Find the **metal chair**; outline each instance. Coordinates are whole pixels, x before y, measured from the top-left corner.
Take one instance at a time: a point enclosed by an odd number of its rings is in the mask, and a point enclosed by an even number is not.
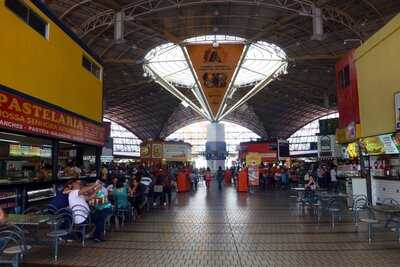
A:
[[[367,196],[363,195],[354,195],[353,198],[353,202],[352,206],[350,210],[352,212],[353,218],[353,223],[357,226],[360,219],[360,213],[364,211],[368,211],[368,203]]]
[[[54,243],[54,259],[56,263],[58,259],[59,249],[60,238],[66,237],[68,235],[72,232],[73,222],[73,218],[71,214],[67,213],[63,213],[56,215],[53,219],[54,223],[55,221],[56,228],[48,233],[47,232],[47,236],[53,239]],[[65,229],[60,229],[60,227],[64,228]]]
[[[388,228],[389,224],[393,224],[393,228],[392,228],[396,234],[396,238],[399,243],[400,241],[400,214],[396,214],[398,215],[385,216],[386,218],[385,228]],[[382,204],[395,207],[400,207],[400,205],[398,201],[392,198],[388,198],[384,199]]]
[[[78,204],[71,207],[73,220],[73,227],[72,232],[78,233],[81,235],[82,245],[83,246],[85,246],[85,242],[87,233],[87,229],[91,226],[91,222],[90,211],[84,206]],[[83,218],[83,223],[76,223],[77,220],[82,220]]]
[[[340,221],[343,218],[341,217],[349,216],[349,214],[345,206],[344,205],[343,201],[341,201],[335,198],[336,199],[332,199],[328,205],[328,210],[331,215],[331,229],[333,230],[335,227],[335,218],[338,217]]]
[[[375,213],[372,208],[368,208],[369,213],[369,217],[367,218],[361,218],[360,221],[364,223],[367,223],[368,227],[368,242],[370,243],[372,242],[374,227],[374,225],[379,224],[379,220],[376,219]]]
[[[24,214],[34,214],[41,215],[54,214],[57,210],[57,208],[51,205],[48,205],[44,206],[37,206],[31,207],[27,209],[22,213]]]
[[[0,229],[0,256],[5,255],[11,255],[11,259],[0,259],[0,263],[10,264],[14,267],[19,267],[21,263],[23,257],[31,248],[31,246],[27,245],[26,242],[23,229],[19,228],[18,226],[10,225],[3,225]]]

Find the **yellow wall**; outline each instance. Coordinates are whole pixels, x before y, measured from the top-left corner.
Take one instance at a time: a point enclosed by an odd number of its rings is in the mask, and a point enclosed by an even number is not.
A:
[[[400,15],[398,15],[381,29],[359,48],[357,49],[355,58],[356,63],[361,124],[361,132],[363,137],[377,135],[390,132],[395,132],[395,118],[394,93],[400,91]]]
[[[49,39],[47,40],[8,9],[5,5],[4,0],[0,0],[0,84],[71,111],[98,122],[102,121],[102,82],[81,66],[84,50],[76,43],[55,24],[50,21],[40,10],[29,1],[24,2],[50,24],[49,29]]]

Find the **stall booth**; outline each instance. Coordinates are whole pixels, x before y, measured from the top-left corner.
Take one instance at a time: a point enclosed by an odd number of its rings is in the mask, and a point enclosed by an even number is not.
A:
[[[398,63],[400,59],[400,54],[398,48],[400,44],[400,15],[397,15],[369,39],[358,48],[351,51],[336,64],[338,110],[340,115],[339,126],[337,133],[338,141],[343,144],[350,144],[355,141],[359,155],[359,167],[358,188],[355,188],[353,180],[353,189],[357,192],[366,192],[370,201],[374,204],[382,202],[388,198],[400,202],[400,176],[398,172],[400,166],[399,157],[398,132],[400,128],[400,94],[400,77],[398,73]]]
[[[259,170],[261,165],[267,165],[274,166],[285,165],[290,166],[289,148],[289,144],[286,140],[272,139],[274,140],[260,141],[246,142],[240,143],[239,148],[239,162],[241,162],[241,165],[245,167],[243,171],[239,173],[238,180],[238,186],[237,190],[240,192],[244,192],[247,191],[247,185],[250,184],[253,186],[257,186],[260,184],[259,177]]]
[[[173,141],[152,140],[148,140],[140,144],[140,162],[148,166],[154,165],[155,166],[161,167],[165,165],[169,165],[173,164],[180,165],[186,165],[191,162],[191,146],[189,143]]]
[[[189,179],[189,175],[191,171],[190,167],[191,157],[191,146],[189,143],[173,141],[157,141],[149,140],[142,143],[140,149],[141,163],[151,168],[163,168],[167,166],[175,168],[177,171],[176,183],[177,183],[178,192],[187,192],[191,189],[191,184]]]
[[[160,168],[163,164],[163,141],[158,140],[158,141],[151,140],[147,140],[147,141],[142,142],[140,146],[140,160],[141,164],[150,167],[150,166],[154,166]]]
[[[102,124],[103,112],[102,104],[103,100],[102,72],[101,61],[43,5],[41,1],[33,0],[31,1],[6,1],[0,8],[0,29],[2,38],[8,42],[0,42],[0,56],[2,60],[0,67],[0,206],[10,212],[21,212],[28,207],[49,199],[55,195],[55,186],[72,178],[94,178],[99,174],[101,149],[106,137],[106,131]],[[31,26],[29,16],[35,16],[36,25]]]

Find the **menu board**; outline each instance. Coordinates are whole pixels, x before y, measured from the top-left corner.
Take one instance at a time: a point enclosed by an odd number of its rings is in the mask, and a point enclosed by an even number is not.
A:
[[[383,135],[375,136],[373,137],[369,137],[362,139],[363,144],[367,153],[367,154],[372,155],[393,154],[397,154],[399,153],[400,145],[399,139],[397,135],[398,134],[387,134]]]
[[[44,148],[36,146],[23,145],[17,144],[10,144],[9,147],[9,154],[10,156],[19,157],[35,157],[50,158],[51,156],[51,149],[49,148]]]

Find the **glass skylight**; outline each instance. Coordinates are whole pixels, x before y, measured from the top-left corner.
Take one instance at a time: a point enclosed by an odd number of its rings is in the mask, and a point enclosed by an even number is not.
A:
[[[239,72],[234,84],[235,87],[241,87],[254,84],[269,76],[277,70],[281,72],[286,72],[287,62],[287,58],[285,52],[276,45],[260,41],[251,44]],[[174,85],[190,88],[195,85],[195,81],[190,70],[180,46],[172,43],[168,43],[157,47],[148,52],[145,58],[145,65],[149,66],[159,75]],[[201,36],[188,39],[183,42],[184,44],[203,43],[243,43],[248,42],[244,39],[239,37],[223,35],[208,35],[206,36]]]

